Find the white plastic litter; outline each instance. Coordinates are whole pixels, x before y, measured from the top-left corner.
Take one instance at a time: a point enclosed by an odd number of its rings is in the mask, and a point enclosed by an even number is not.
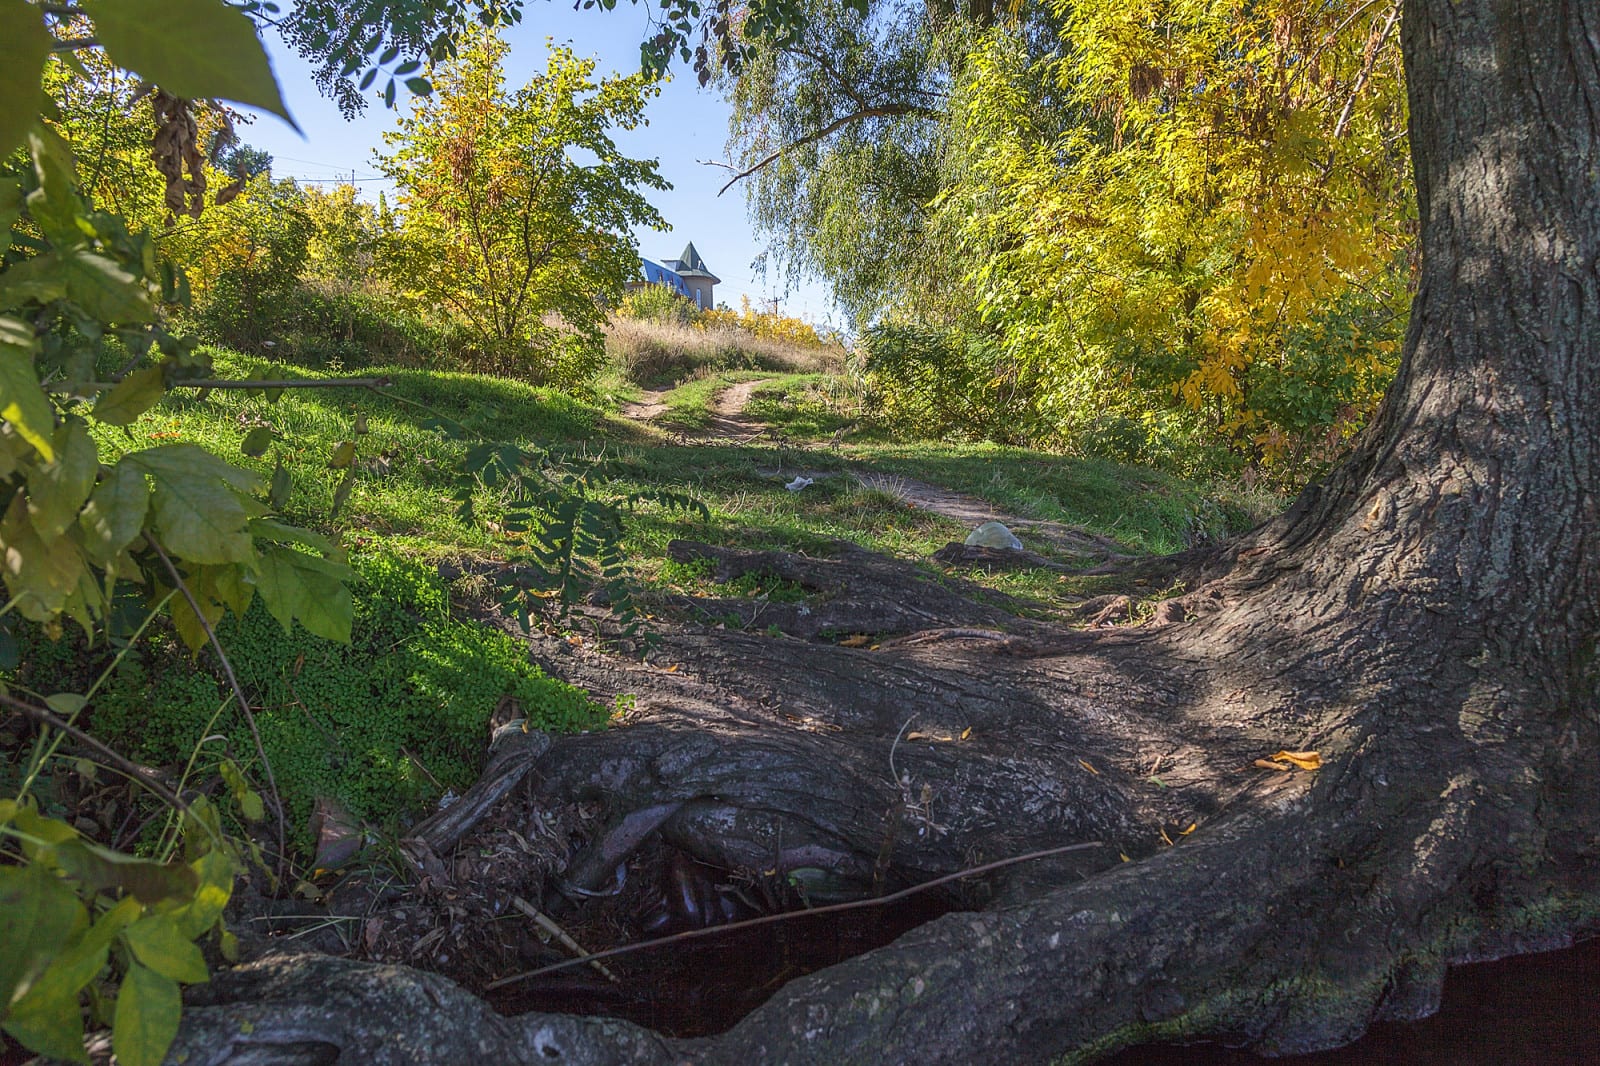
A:
[[[797,475],[793,480],[785,485],[786,489],[792,492],[798,492],[813,484],[813,479],[802,475]]]
[[[965,541],[965,545],[997,549],[1022,550],[1023,546],[1019,539],[1001,522],[989,521],[980,525],[969,534]]]

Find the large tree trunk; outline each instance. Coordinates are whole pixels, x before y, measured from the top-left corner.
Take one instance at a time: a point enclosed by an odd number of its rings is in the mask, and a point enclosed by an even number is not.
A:
[[[563,671],[602,690],[640,693],[638,725],[556,743],[537,765],[543,795],[602,795],[618,819],[648,808],[671,843],[721,866],[830,866],[864,893],[914,882],[1017,850],[1091,840],[1105,847],[986,881],[986,907],[947,914],[880,949],[791,983],[724,1035],[673,1041],[623,1022],[534,1014],[499,1018],[455,985],[411,971],[278,959],[223,980],[185,1018],[183,1061],[431,1061],[968,1062],[996,1056],[1086,1058],[1143,1039],[1214,1034],[1280,1054],[1346,1043],[1375,1019],[1416,1017],[1434,1009],[1448,964],[1570,942],[1600,929],[1600,680],[1595,659],[1600,607],[1600,273],[1600,11],[1585,0],[1409,0],[1404,19],[1424,263],[1401,375],[1353,458],[1279,520],[1234,545],[1179,625],[1079,632],[1015,625],[1002,637],[991,614],[929,609],[954,630],[869,651],[687,628],[670,633],[663,652],[681,674],[578,655]],[[1280,748],[1320,751],[1323,769],[1286,775],[1251,765]],[[893,842],[889,884],[875,886],[887,817]],[[896,743],[911,716],[932,742]],[[1164,757],[1163,788],[1147,780],[1154,757]]]

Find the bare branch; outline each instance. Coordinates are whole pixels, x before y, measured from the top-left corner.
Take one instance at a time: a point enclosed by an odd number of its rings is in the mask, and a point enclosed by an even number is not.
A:
[[[838,118],[819,129],[796,140],[781,146],[749,167],[735,174],[718,192],[719,197],[739,181],[760,171],[789,152],[822,139],[850,124],[872,118],[911,115],[932,118],[939,116],[939,112],[926,106],[906,103],[879,105],[863,108]]]

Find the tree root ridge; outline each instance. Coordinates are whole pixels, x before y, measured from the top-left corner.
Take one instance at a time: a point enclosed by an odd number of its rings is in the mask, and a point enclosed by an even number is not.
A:
[[[647,663],[604,654],[556,638],[524,634],[540,663],[601,696],[635,695],[620,729],[515,745],[492,761],[484,788],[506,804],[544,811],[579,802],[597,811],[585,845],[564,864],[570,903],[548,894],[537,903],[564,922],[637,873],[651,849],[778,893],[798,874],[845,900],[880,895],[1010,855],[1087,840],[1107,847],[989,874],[940,915],[879,948],[792,980],[718,1036],[676,1040],[618,1020],[540,1012],[502,1018],[457,984],[402,968],[306,957],[263,961],[217,981],[185,1025],[184,1049],[233,1040],[244,1061],[326,1062],[329,1047],[353,1061],[963,1063],[999,1052],[1023,1062],[1091,1058],[1144,1039],[1219,1036],[1272,1054],[1316,1050],[1354,1040],[1374,1019],[1415,1017],[1433,1010],[1449,963],[1555,943],[1600,928],[1600,826],[1593,761],[1600,721],[1572,714],[1563,739],[1519,723],[1514,699],[1481,699],[1476,675],[1450,664],[1391,677],[1396,655],[1354,624],[1321,656],[1295,614],[1232,611],[1147,629],[1075,632],[939,607],[905,613],[876,649],[665,625]],[[884,562],[815,560],[712,550],[719,567],[807,578],[845,598],[853,576],[874,569],[883,582],[925,581]],[[1253,761],[1281,748],[1319,750],[1324,765],[1313,773],[1260,770]],[[481,850],[472,833],[443,818],[413,836],[457,839],[456,862]],[[459,868],[446,854],[430,874],[439,887]],[[236,1043],[246,1021],[256,1043]]]

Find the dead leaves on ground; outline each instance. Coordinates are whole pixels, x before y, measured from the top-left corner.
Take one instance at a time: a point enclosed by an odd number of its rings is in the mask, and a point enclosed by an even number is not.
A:
[[[1295,751],[1281,750],[1271,755],[1254,761],[1253,765],[1260,768],[1283,772],[1289,772],[1296,768],[1306,771],[1315,771],[1323,765],[1319,751]]]

